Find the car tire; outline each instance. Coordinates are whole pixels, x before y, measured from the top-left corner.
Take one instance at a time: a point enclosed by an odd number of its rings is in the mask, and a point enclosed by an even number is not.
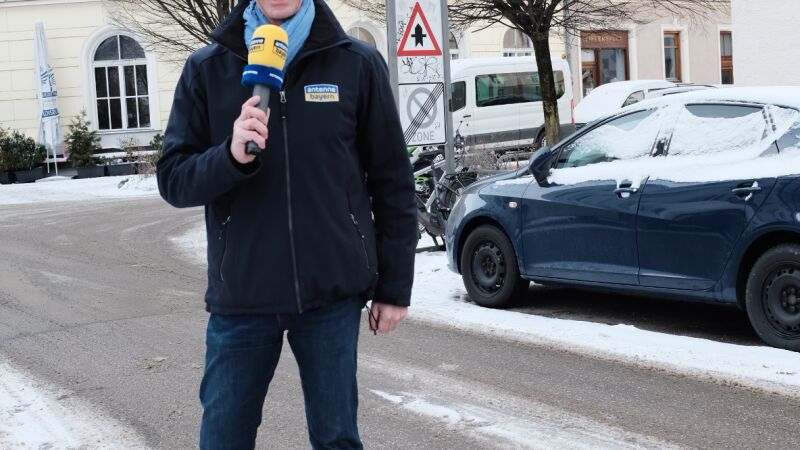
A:
[[[771,346],[800,352],[800,244],[783,244],[766,251],[756,262],[749,273],[745,294],[746,308],[751,324],[761,339]]]
[[[468,236],[461,251],[461,269],[463,281],[471,299],[481,306],[496,308],[504,306],[527,291],[530,283],[520,276],[517,260],[512,244],[502,231],[492,225],[482,225],[471,232]]]

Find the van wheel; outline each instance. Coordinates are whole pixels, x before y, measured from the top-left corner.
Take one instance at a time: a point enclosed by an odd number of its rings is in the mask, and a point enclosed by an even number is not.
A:
[[[537,136],[536,140],[534,142],[534,150],[537,150],[547,145],[546,133],[544,129],[544,127],[539,133]]]
[[[469,234],[461,251],[461,269],[463,281],[471,299],[481,306],[496,308],[507,305],[510,301],[526,292],[530,283],[520,277],[517,260],[511,243],[502,231],[492,225],[482,225]]]
[[[746,287],[745,302],[748,315],[753,327],[762,340],[772,346],[800,352],[800,244],[784,244],[772,248],[763,254],[756,262],[750,272]]]

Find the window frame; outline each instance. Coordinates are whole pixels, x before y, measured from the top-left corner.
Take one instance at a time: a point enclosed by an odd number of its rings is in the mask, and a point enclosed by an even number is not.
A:
[[[720,33],[720,84],[731,85],[735,84],[733,60],[733,38],[732,36],[733,32],[729,30],[721,30]],[[724,36],[728,36],[731,41],[731,55],[724,55],[724,49],[723,40]],[[723,74],[726,72],[730,72],[730,83],[724,83],[724,79]]]
[[[158,68],[156,56],[145,44],[143,39],[135,34],[112,25],[107,25],[96,30],[84,42],[81,49],[80,69],[81,67],[83,97],[88,117],[91,123],[91,128],[97,132],[103,148],[119,148],[121,139],[134,138],[138,143],[143,145],[149,142],[162,128],[160,105],[160,98]],[[148,82],[148,92],[150,112],[150,127],[107,130],[100,130],[97,120],[97,101],[94,68],[94,59],[95,53],[102,42],[115,35],[126,36],[136,41],[142,48],[146,56],[142,61],[146,61],[146,70]],[[101,63],[106,61],[97,61]]]
[[[531,39],[519,30],[512,28],[508,28],[504,34],[503,33],[501,56],[504,57],[518,57],[533,56],[533,47]],[[505,39],[508,33],[514,33],[516,47],[505,47]],[[520,42],[516,42],[517,32],[523,39],[522,44],[527,44],[527,46],[519,46]]]
[[[94,99],[95,105],[94,117],[98,132],[137,131],[143,129],[152,129],[153,122],[150,107],[152,92],[150,80],[147,69],[148,63],[144,50],[144,46],[135,39],[125,34],[114,34],[102,40],[95,48],[91,61],[92,77],[92,87],[95,91]],[[100,121],[99,112],[96,107],[97,103],[101,98],[108,100],[110,105],[112,99],[119,99],[121,120],[121,128],[112,128],[111,111],[109,105],[109,128],[104,129],[100,128]],[[149,126],[142,126],[131,127],[128,121],[129,116],[127,102],[129,98],[135,99],[137,106],[137,123],[141,118],[138,107],[138,100],[145,97],[148,101]],[[116,38],[119,58],[111,60],[93,60],[101,44],[111,38]],[[145,56],[140,58],[128,59],[123,59],[121,52],[121,37],[127,37],[131,39],[138,45]],[[104,69],[106,73],[106,97],[101,97],[96,94],[97,84],[96,69]],[[138,95],[138,85],[136,75],[138,66],[144,66],[148,93],[144,95]],[[112,68],[116,69],[118,84],[118,96],[112,97],[109,87],[108,74]],[[125,67],[134,67],[134,90],[132,94],[127,92],[125,74]]]
[[[664,30],[662,34],[662,42],[664,69],[664,78],[666,81],[679,82],[683,82],[682,63],[682,43],[681,41],[683,33],[680,31]],[[675,70],[676,78],[671,78],[667,77],[667,70],[666,66],[667,56],[667,49],[674,49],[675,53]],[[667,46],[665,40],[668,36],[672,36],[675,40],[675,46]]]

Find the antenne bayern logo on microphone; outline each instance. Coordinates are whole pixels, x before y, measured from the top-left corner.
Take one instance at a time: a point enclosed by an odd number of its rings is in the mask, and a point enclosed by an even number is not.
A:
[[[288,52],[288,36],[285,30],[275,25],[263,25],[256,29],[250,42],[248,57],[248,64],[243,71],[242,80],[243,85],[251,87],[262,85],[274,90],[281,90],[284,78],[283,70]]]

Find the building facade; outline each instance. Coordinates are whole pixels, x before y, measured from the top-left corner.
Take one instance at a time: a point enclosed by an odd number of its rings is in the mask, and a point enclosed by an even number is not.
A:
[[[665,14],[645,24],[632,24],[614,29],[579,30],[569,37],[570,59],[577,98],[586,95],[595,87],[608,82],[644,79],[667,80],[683,83],[708,84],[733,84],[732,32],[733,28],[730,14],[714,14],[702,19],[674,16]]]
[[[94,129],[98,130],[105,148],[118,147],[132,139],[143,145],[164,128],[168,118],[174,88],[183,65],[165,60],[149,49],[144,39],[113,26],[107,3],[99,0],[0,0],[0,126],[21,130],[32,136],[36,135],[39,120],[34,73],[33,35],[35,20],[43,20],[56,81],[63,130],[72,118],[85,109]],[[565,45],[566,36],[561,30],[551,34],[551,51],[554,56],[570,58],[576,100],[599,84],[623,79],[673,79],[685,82],[718,84],[725,82],[725,35],[730,43],[731,17],[724,16],[705,23],[691,25],[673,17],[665,17],[645,25],[632,25],[621,29],[580,31]],[[454,31],[449,36],[451,58],[514,56],[533,56],[531,41],[518,31],[495,25],[488,28]],[[387,42],[385,24],[372,20],[338,0],[330,0],[329,4],[349,34],[373,45],[386,57]]]
[[[757,2],[746,0],[732,0],[733,29],[736,36],[733,42],[733,50],[738,60],[748,64],[738,64],[733,68],[736,84],[746,86],[781,85],[800,85],[800,63],[797,58],[797,51],[792,48],[800,39],[800,1],[774,0],[761,0]]]

